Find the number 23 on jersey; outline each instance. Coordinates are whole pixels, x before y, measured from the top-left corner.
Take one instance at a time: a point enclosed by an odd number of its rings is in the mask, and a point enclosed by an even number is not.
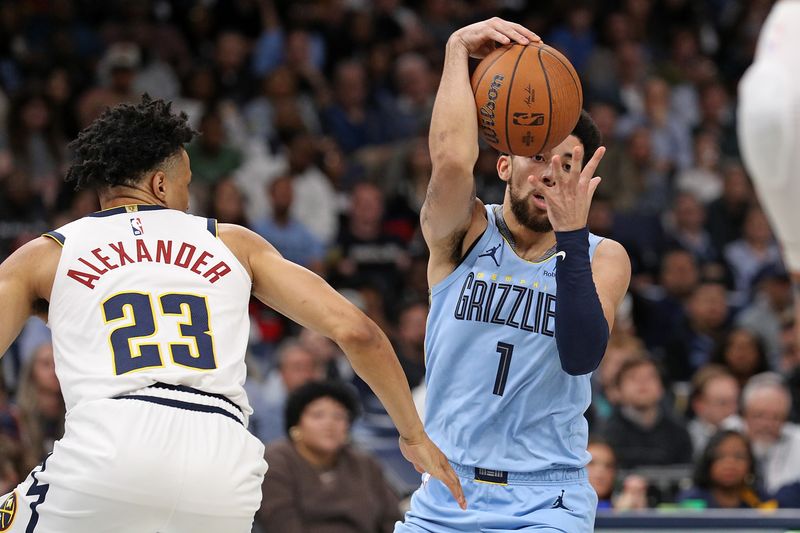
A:
[[[167,293],[155,298],[158,303],[160,314],[156,314],[153,298],[149,293],[125,292],[111,296],[102,303],[103,318],[106,324],[124,321],[124,325],[120,325],[111,331],[109,338],[115,374],[120,375],[135,371],[164,366],[161,347],[158,343],[140,342],[157,334],[159,317],[176,316],[183,319],[177,323],[179,337],[187,342],[169,343],[170,356],[174,364],[196,370],[210,370],[216,368],[216,357],[210,325],[208,302],[204,296],[182,293]]]

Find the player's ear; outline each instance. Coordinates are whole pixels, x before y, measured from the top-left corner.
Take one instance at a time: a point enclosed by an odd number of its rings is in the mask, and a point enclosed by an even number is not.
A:
[[[504,153],[501,153],[498,158],[496,163],[496,167],[498,175],[502,181],[507,182],[509,181],[511,176],[513,165],[512,159],[512,155]]]
[[[150,179],[150,183],[151,189],[153,193],[158,199],[163,201],[166,200],[167,192],[167,178],[165,172],[162,170],[158,170],[151,175]]]

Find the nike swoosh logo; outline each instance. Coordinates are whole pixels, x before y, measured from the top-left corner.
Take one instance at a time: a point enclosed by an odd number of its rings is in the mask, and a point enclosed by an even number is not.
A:
[[[559,257],[563,260],[565,260],[566,256],[566,252],[562,251],[556,252],[558,253],[553,254],[553,257]]]

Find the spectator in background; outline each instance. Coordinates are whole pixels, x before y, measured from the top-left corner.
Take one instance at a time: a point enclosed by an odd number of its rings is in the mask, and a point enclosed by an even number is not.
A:
[[[770,266],[756,276],[754,284],[756,290],[753,302],[736,316],[735,323],[738,327],[746,328],[755,333],[762,339],[766,351],[770,369],[775,370],[780,370],[783,353],[782,329],[787,320],[791,320],[793,309],[793,302],[790,279],[788,275],[783,269]]]
[[[713,358],[714,363],[724,366],[736,379],[741,387],[745,386],[752,376],[769,370],[769,365],[763,343],[757,334],[745,328],[737,327],[729,332],[720,345]]]
[[[679,248],[665,252],[662,257],[657,284],[649,284],[634,290],[634,316],[636,328],[647,347],[659,356],[663,356],[664,350],[670,340],[684,325],[687,319],[687,303],[699,284],[699,271],[696,259],[691,252]]]
[[[800,427],[788,421],[791,402],[791,396],[780,375],[769,372],[753,376],[742,391],[742,420],[729,420],[725,425],[735,429],[742,429],[751,442],[756,460],[756,470],[767,494],[775,494],[781,487],[800,481]]]
[[[311,381],[322,379],[324,375],[323,369],[312,353],[305,349],[295,339],[287,339],[276,350],[276,367],[269,372],[263,383],[250,381],[245,386],[255,413],[250,417],[250,431],[266,444],[279,438],[284,434],[283,414],[288,395],[303,385]]]
[[[341,285],[358,286],[368,284],[378,288],[388,301],[394,301],[399,289],[403,273],[408,265],[408,256],[401,240],[386,233],[383,228],[384,200],[381,190],[374,184],[364,182],[355,186],[351,194],[351,203],[346,224],[342,226],[337,240],[335,269]]]
[[[293,200],[290,214],[306,227],[326,247],[333,243],[339,228],[338,212],[336,192],[327,177],[317,165],[318,153],[314,137],[307,131],[302,130],[292,132],[286,137],[287,150],[287,166],[281,175],[288,175],[292,177]]]
[[[253,81],[247,63],[249,52],[249,46],[245,37],[237,31],[226,29],[218,34],[214,51],[214,72],[219,85],[221,98],[230,100],[239,105],[243,105],[252,93]]]
[[[274,443],[266,448],[266,458],[270,466],[270,475],[264,479],[262,505],[256,516],[256,522],[268,531],[278,531],[284,533],[334,532],[341,533],[391,533],[395,522],[401,517],[396,496],[384,478],[380,465],[372,458],[348,445],[350,427],[358,412],[357,401],[349,389],[342,385],[330,382],[311,382],[294,391],[287,402],[285,416],[285,428],[289,438]]]
[[[396,139],[410,138],[428,129],[435,95],[434,77],[429,64],[424,56],[414,53],[406,53],[397,58],[395,63],[394,76],[397,94],[394,98],[389,111],[391,115],[391,138]]]
[[[618,378],[619,370],[626,361],[646,356],[646,351],[643,343],[639,338],[615,328],[610,335],[605,354],[598,369],[593,375],[593,397],[590,412],[590,429],[594,432],[598,431],[592,426],[601,427],[606,422],[620,402],[620,393],[618,385]]]
[[[765,501],[764,495],[760,494],[756,487],[756,476],[754,456],[747,438],[737,431],[724,430],[715,434],[708,442],[695,466],[694,486],[679,497],[680,501],[693,500],[702,500],[707,508],[776,508],[776,501]]]
[[[24,172],[48,207],[54,207],[63,168],[66,158],[65,138],[55,115],[53,106],[47,97],[37,91],[27,91],[11,102],[8,120],[9,145],[16,169]]]
[[[710,362],[725,334],[728,315],[727,293],[724,286],[716,282],[703,282],[698,285],[687,300],[686,307],[686,322],[672,333],[674,337],[666,344],[664,365],[671,380],[689,381],[694,371]]]
[[[695,458],[699,458],[705,449],[710,438],[719,431],[724,420],[737,413],[740,389],[738,381],[726,368],[718,365],[709,365],[697,370],[692,379],[690,397],[690,405],[694,416],[688,423],[687,427],[692,441]]]
[[[662,380],[655,363],[643,356],[623,362],[617,377],[620,403],[606,424],[604,435],[614,450],[622,468],[635,468],[641,466],[682,464],[691,462],[691,440],[684,423],[676,418],[665,406]]]
[[[694,134],[694,165],[678,174],[675,185],[679,191],[690,194],[705,205],[716,200],[722,195],[723,181],[720,169],[720,155],[718,141],[711,133],[700,130]]]
[[[779,247],[774,240],[767,218],[760,207],[754,206],[749,209],[745,218],[742,238],[727,245],[724,250],[724,256],[733,277],[734,291],[733,305],[740,308],[750,302],[752,294],[753,283],[758,273],[769,267],[780,267],[782,263]]]
[[[718,251],[714,248],[711,238],[704,226],[705,220],[705,208],[692,194],[683,192],[677,195],[673,200],[668,227],[664,229],[667,235],[667,246],[671,248],[682,248],[692,253],[703,271],[704,271],[720,260]],[[717,268],[717,275],[711,279],[719,279],[720,268]]]
[[[230,175],[243,163],[243,155],[239,148],[229,143],[223,122],[221,110],[215,107],[207,109],[200,123],[200,136],[187,146],[186,150],[191,159],[192,174],[193,182],[202,185],[210,186]]]
[[[399,360],[407,378],[411,389],[413,389],[423,381],[425,376],[425,343],[426,324],[428,313],[428,305],[426,301],[414,301],[404,305],[399,312],[397,331],[393,344]]]
[[[232,178],[227,177],[215,183],[211,188],[210,193],[210,203],[209,208],[204,211],[211,218],[215,218],[218,223],[227,223],[236,224],[246,227],[251,227],[246,215],[245,206],[245,200],[236,183]]]
[[[334,137],[345,153],[350,154],[361,148],[386,142],[389,138],[388,131],[391,121],[390,117],[383,116],[380,112],[370,101],[368,82],[363,63],[357,60],[347,60],[336,65],[334,76],[334,102],[322,111],[322,121],[325,132]]]
[[[255,224],[253,229],[274,246],[288,260],[310,269],[318,274],[323,275],[323,258],[324,250],[322,245],[316,237],[300,222],[292,217],[291,212],[294,195],[292,178],[288,176],[284,176],[274,179],[268,186],[268,195],[272,209],[271,215]]]
[[[706,224],[716,250],[723,250],[730,243],[741,238],[742,230],[747,212],[754,202],[755,194],[740,161],[730,161],[723,165],[723,185],[722,196],[709,204],[707,208]]]
[[[107,108],[113,107],[121,103],[131,103],[139,100],[139,95],[134,92],[134,81],[141,62],[141,52],[136,44],[129,42],[117,42],[108,48],[98,67],[101,85],[90,89],[81,96],[78,105],[78,117],[80,129],[84,128],[96,119]]]
[[[17,399],[22,429],[22,440],[26,455],[32,463],[25,468],[31,469],[52,451],[54,443],[63,436],[64,430],[65,406],[59,382],[55,372],[55,364],[52,344],[48,342],[40,345],[35,350],[31,359],[27,361],[22,371]]]
[[[645,479],[635,474],[628,475],[622,483],[622,489],[618,494],[614,494],[617,482],[617,469],[616,458],[613,450],[609,444],[603,440],[593,437],[589,441],[587,450],[593,457],[587,466],[587,470],[590,483],[597,493],[598,497],[598,509],[630,510],[647,508],[647,483]]]

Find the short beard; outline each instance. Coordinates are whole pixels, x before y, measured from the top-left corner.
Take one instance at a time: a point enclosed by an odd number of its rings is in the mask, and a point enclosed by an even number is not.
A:
[[[546,213],[542,216],[533,214],[533,209],[525,198],[520,197],[516,195],[516,190],[513,184],[513,180],[509,180],[508,184],[511,210],[518,222],[525,227],[533,231],[540,233],[547,233],[553,231],[553,227]]]

